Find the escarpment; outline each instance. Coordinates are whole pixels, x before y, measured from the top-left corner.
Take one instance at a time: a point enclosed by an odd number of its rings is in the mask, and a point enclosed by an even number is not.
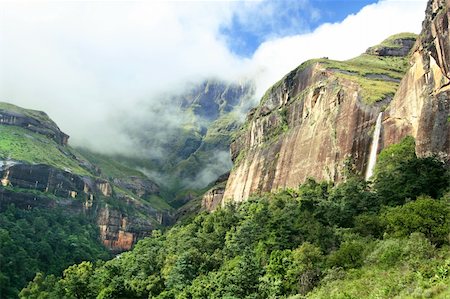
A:
[[[410,135],[416,138],[416,151],[419,156],[435,155],[448,163],[450,155],[450,131],[449,126],[450,104],[450,55],[449,14],[450,0],[433,0],[428,3],[423,29],[417,40],[415,35],[406,33],[394,35],[376,46],[369,48],[363,55],[351,60],[340,62],[323,59],[308,61],[290,73],[267,92],[262,99],[260,105],[249,113],[246,123],[231,146],[234,167],[226,186],[222,204],[228,201],[241,201],[247,199],[251,194],[298,186],[309,177],[320,180],[342,181],[345,167],[351,167],[362,174],[372,172],[367,170],[370,151],[378,152],[386,146],[400,141],[403,137]],[[379,121],[376,129],[375,124],[378,117]],[[373,140],[375,131],[377,139]]]
[[[436,0],[428,3],[425,19],[421,33],[415,45],[411,60],[411,66],[401,83],[398,91],[385,113],[383,124],[383,141],[386,146],[397,142],[406,135],[410,135],[416,138],[416,151],[419,156],[436,155],[448,163],[450,156],[450,129],[449,125],[450,105],[450,36],[449,31],[450,1]]]
[[[101,242],[113,252],[129,250],[135,242],[149,234],[154,229],[171,222],[170,206],[161,206],[159,194],[159,186],[136,171],[130,170],[134,175],[128,176],[125,172],[122,177],[112,177],[108,175],[101,175],[102,169],[87,160],[67,144],[67,139],[61,138],[68,135],[61,132],[53,121],[43,112],[24,109],[10,104],[0,103],[0,211],[6,210],[11,203],[22,209],[50,209],[62,206],[67,213],[84,215],[99,227]],[[121,165],[121,169],[127,169]]]
[[[14,105],[7,103],[0,102],[0,125],[8,125],[21,127],[33,132],[44,135],[52,139],[60,145],[67,145],[69,136],[61,131],[54,121],[50,119],[46,113],[39,111],[24,109]]]
[[[268,90],[262,99],[259,107],[252,110],[248,115],[246,123],[231,146],[231,150],[234,166],[224,192],[223,202],[244,200],[254,193],[273,191],[288,187],[296,187],[310,177],[320,180],[342,181],[345,167],[349,165],[361,174],[366,170],[374,128],[378,116],[392,100],[402,78],[408,67],[408,55],[413,45],[410,39],[415,36],[411,34],[399,34],[388,39],[378,46],[351,60],[342,62],[325,59],[319,59],[306,62],[294,70]]]

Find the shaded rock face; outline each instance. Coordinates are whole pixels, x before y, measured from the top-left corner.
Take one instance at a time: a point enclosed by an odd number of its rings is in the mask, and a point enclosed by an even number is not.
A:
[[[448,163],[450,156],[450,130],[448,118],[450,114],[450,36],[449,31],[450,1],[440,0],[429,1],[427,8],[426,15],[421,35],[415,46],[411,61],[411,67],[401,83],[399,89],[392,102],[386,111],[383,123],[383,141],[385,146],[395,143],[407,135],[411,135],[416,138],[416,151],[419,156],[436,155]]]
[[[220,206],[222,202],[225,190],[224,186],[223,188],[212,189],[206,192],[202,199],[201,207],[206,210],[208,211],[212,211],[216,210],[216,208]]]
[[[217,209],[221,204],[222,203],[225,190],[226,183],[229,177],[230,173],[227,173],[221,176],[215,181],[214,186],[205,193],[202,198],[201,207],[204,210],[209,211],[213,211]]]
[[[6,209],[9,204],[13,204],[17,207],[25,209],[36,208],[52,208],[58,206],[62,206],[75,213],[88,212],[96,217],[102,243],[113,252],[128,250],[134,245],[137,240],[148,235],[155,226],[149,220],[128,216],[117,208],[112,208],[98,197],[103,197],[108,201],[114,198],[121,201],[130,207],[152,217],[160,224],[170,223],[171,219],[169,213],[163,213],[144,205],[136,199],[124,196],[116,195],[110,182],[99,178],[95,179],[90,177],[76,175],[69,172],[46,165],[34,165],[26,164],[15,161],[0,161],[0,211]],[[148,180],[134,178],[132,182],[141,182],[130,187],[136,187],[137,193],[158,190],[158,186]]]
[[[366,52],[368,54],[382,56],[395,56],[402,57],[407,56],[412,48],[416,41],[416,39],[414,38],[398,38],[393,41],[393,45],[391,46],[377,46],[369,48]]]
[[[282,82],[270,90],[265,100],[258,109],[250,112],[247,128],[232,144],[231,151],[235,166],[231,173],[226,186],[223,203],[231,200],[240,201],[247,199],[251,194],[276,190],[287,187],[296,187],[310,176],[320,180],[329,180],[338,181],[342,179],[341,174],[347,159],[352,158],[356,167],[361,172],[365,169],[371,140],[371,134],[382,105],[366,105],[361,100],[361,89],[357,83],[335,76],[334,72],[323,69],[318,62],[304,68],[300,68],[288,74]]]
[[[41,134],[46,136],[54,140],[61,145],[67,145],[69,137],[68,135],[62,132],[54,122],[50,120],[48,116],[43,112],[34,111],[35,114],[40,114],[40,118],[31,117],[21,113],[0,108],[0,125],[9,125],[18,126],[24,128],[33,132]]]
[[[5,189],[0,187],[0,211],[3,211],[7,209],[8,205],[13,204],[17,207],[23,209],[28,209],[33,207],[44,208],[50,208],[56,205],[55,201],[47,197],[34,194],[30,193],[20,193]]]
[[[2,186],[10,186],[18,188],[33,190],[41,192],[49,193],[61,198],[75,198],[81,194],[85,194],[87,198],[93,196],[93,194],[99,190],[93,180],[87,177],[82,177],[63,170],[54,168],[50,166],[41,164],[35,165],[25,164],[19,163],[9,164],[5,164],[0,170],[1,182]]]

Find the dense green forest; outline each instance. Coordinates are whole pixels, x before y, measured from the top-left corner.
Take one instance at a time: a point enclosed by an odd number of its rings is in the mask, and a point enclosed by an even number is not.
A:
[[[448,298],[450,294],[450,203],[448,194],[449,176],[445,166],[435,158],[416,158],[413,138],[407,137],[400,143],[384,150],[379,156],[374,181],[368,183],[352,172],[350,162],[346,182],[337,185],[309,180],[297,189],[287,189],[278,193],[255,196],[243,204],[228,206],[210,214],[203,213],[174,227],[165,233],[154,231],[152,236],[140,241],[131,252],[124,253],[109,261],[84,262],[67,268],[61,277],[39,273],[20,294],[21,298],[286,298],[391,298],[395,296],[417,298],[427,297]]]
[[[26,283],[34,277],[37,271],[49,274],[59,274],[65,268],[75,263],[79,263],[85,260],[92,261],[102,259],[107,259],[111,256],[99,241],[97,226],[84,215],[70,213],[60,208],[50,209],[32,209],[28,210],[18,209],[14,205],[10,205],[5,212],[0,213],[0,298],[15,298]]]

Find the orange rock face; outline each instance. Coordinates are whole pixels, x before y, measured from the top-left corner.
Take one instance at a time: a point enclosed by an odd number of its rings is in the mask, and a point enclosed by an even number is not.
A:
[[[450,157],[450,130],[448,118],[450,114],[450,36],[449,31],[450,1],[441,0],[429,1],[422,32],[415,46],[415,50],[411,60],[411,67],[401,83],[398,91],[386,112],[383,124],[383,140],[385,145],[395,143],[405,136],[410,135],[416,138],[416,151],[419,156],[437,155],[443,160],[448,162]]]
[[[113,210],[107,207],[100,209],[98,217],[98,225],[100,229],[100,236],[103,244],[109,249],[114,252],[119,252],[131,249],[136,240],[137,235],[129,231],[129,226],[128,228],[127,218],[117,210]]]
[[[450,104],[450,69],[449,0],[434,0],[429,2],[422,32],[412,50],[411,67],[401,82],[395,96],[371,105],[365,104],[361,99],[364,92],[358,82],[337,74],[340,70],[326,69],[318,62],[304,64],[289,74],[267,92],[258,108],[252,110],[248,115],[246,125],[231,146],[231,154],[235,164],[227,183],[222,202],[234,201],[238,202],[246,199],[252,194],[270,191],[276,191],[281,188],[296,187],[310,177],[321,180],[341,181],[344,165],[351,163],[357,171],[364,173],[367,167],[374,126],[378,115],[382,110],[387,109],[383,115],[379,151],[386,146],[399,141],[408,134],[416,138],[416,150],[419,156],[436,155],[448,163],[450,155],[450,131],[449,126]]]
[[[212,189],[205,193],[205,194],[202,199],[201,207],[206,210],[209,211],[214,211],[217,207],[221,205],[223,198],[224,192],[224,188],[220,188],[216,189]]]
[[[231,200],[236,201],[244,200],[254,193],[270,191],[288,187],[296,187],[310,176],[320,180],[342,180],[341,176],[346,160],[353,159],[359,172],[364,170],[371,141],[371,135],[377,116],[381,109],[381,105],[366,105],[361,100],[361,89],[358,84],[335,75],[333,71],[326,71],[320,63],[315,63],[304,68],[300,68],[290,73],[279,86],[271,90],[267,99],[257,110],[251,113],[248,128],[232,145],[232,155],[235,162],[235,166],[229,177],[224,195],[224,202]]]

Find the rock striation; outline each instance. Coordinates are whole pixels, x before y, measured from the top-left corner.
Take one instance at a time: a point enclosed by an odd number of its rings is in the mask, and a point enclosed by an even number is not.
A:
[[[218,207],[221,205],[223,198],[227,181],[229,177],[229,173],[225,173],[227,174],[222,175],[214,182],[214,186],[211,188],[203,195],[201,204],[201,208],[204,210],[209,211],[213,211]]]
[[[54,121],[52,121],[45,112],[25,109],[19,107],[8,103],[0,102],[0,125],[9,125],[22,127],[35,133],[38,133],[46,136],[52,139],[61,145],[67,145],[69,136],[61,131]]]
[[[375,151],[380,151],[383,147],[398,142],[408,134],[416,138],[416,151],[419,156],[436,155],[448,163],[450,155],[450,131],[449,126],[450,104],[450,55],[449,12],[450,0],[432,0],[428,4],[421,34],[418,38],[411,34],[400,34],[389,38],[377,46],[369,48],[362,56],[343,62],[330,61],[322,59],[307,62],[291,72],[269,89],[258,107],[249,112],[246,123],[230,147],[234,164],[224,192],[222,203],[246,200],[251,194],[291,187],[296,187],[310,177],[320,180],[341,181],[344,168],[349,166],[363,174],[367,169],[371,144],[379,143]],[[376,120],[381,115],[378,138],[374,143],[373,138]],[[389,72],[400,63],[405,65],[397,69],[398,73]],[[384,69],[378,68],[375,62],[386,63]]]
[[[450,35],[449,31],[450,1],[440,0],[429,1],[426,11],[426,15],[421,34],[415,45],[411,59],[411,67],[403,79],[397,92],[392,102],[387,109],[383,121],[383,142],[385,146],[397,142],[406,135],[410,135],[416,138],[416,151],[419,156],[436,155],[448,163],[450,156],[450,128],[449,124],[450,106]]]
[[[246,124],[231,146],[231,155],[235,164],[224,192],[224,203],[228,201],[241,201],[247,199],[253,193],[273,191],[288,187],[296,187],[310,177],[320,180],[341,181],[345,164],[351,162],[357,170],[363,173],[366,167],[374,128],[377,117],[385,105],[389,104],[393,94],[388,92],[374,102],[368,102],[361,80],[369,80],[379,84],[399,84],[392,82],[390,75],[370,76],[345,69],[345,63],[339,64],[325,60],[314,60],[305,63],[290,73],[267,92],[259,106],[248,114]],[[372,59],[379,60],[378,55],[367,55],[360,59],[368,60]],[[350,63],[349,70],[354,66]]]
[[[35,165],[14,161],[0,161],[0,211],[6,209],[9,204],[13,204],[17,207],[28,209],[37,207],[42,208],[52,208],[58,206],[62,206],[69,211],[76,213],[83,212],[95,217],[100,230],[100,237],[103,244],[113,252],[119,252],[130,249],[136,241],[146,236],[159,225],[170,223],[170,213],[159,211],[148,205],[143,204],[139,199],[125,194],[115,193],[113,184],[104,179],[80,175],[46,165],[41,164]],[[134,185],[121,185],[125,188],[130,187],[129,191],[148,196],[159,192],[159,187],[149,180],[133,178]],[[144,213],[148,218],[137,217],[119,207],[113,207],[111,203],[120,203],[127,207],[126,210],[134,210]],[[154,219],[153,221],[149,221],[148,217]],[[124,183],[124,179],[119,182]]]
[[[128,251],[137,240],[149,234],[154,229],[171,223],[172,216],[167,209],[155,206],[146,199],[159,195],[159,186],[143,176],[115,177],[101,176],[102,169],[93,164],[67,145],[68,136],[60,131],[56,124],[43,112],[25,109],[6,103],[0,103],[0,126],[4,126],[1,135],[7,142],[0,144],[0,212],[4,210],[11,204],[22,209],[63,207],[69,213],[82,213],[99,227],[101,242],[113,252]],[[18,148],[18,144],[24,147]]]

